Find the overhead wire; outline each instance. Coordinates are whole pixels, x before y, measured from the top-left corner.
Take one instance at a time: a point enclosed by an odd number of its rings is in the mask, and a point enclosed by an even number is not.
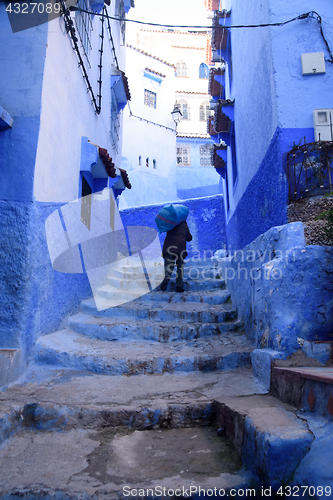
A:
[[[320,26],[320,32],[330,56],[331,59],[327,59],[328,62],[333,63],[333,54],[323,32],[322,19],[320,15],[315,11],[311,11],[299,15],[285,21],[272,23],[253,24],[243,25],[245,24],[227,26],[221,25],[216,26],[188,25],[177,25],[154,23],[125,18],[121,18],[104,13],[98,13],[82,9],[76,6],[69,6],[68,9],[74,11],[79,11],[94,15],[105,16],[109,19],[122,22],[130,22],[150,26],[173,29],[177,28],[188,29],[197,29],[207,30],[214,29],[223,29],[227,28],[230,29],[251,28],[274,27],[283,26],[295,21],[310,18],[316,18]]]

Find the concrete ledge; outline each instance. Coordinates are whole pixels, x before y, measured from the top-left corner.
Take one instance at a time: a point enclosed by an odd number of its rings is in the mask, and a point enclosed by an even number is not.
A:
[[[218,425],[224,428],[227,436],[236,449],[245,466],[260,479],[265,487],[271,487],[274,492],[283,484],[287,484],[301,460],[308,452],[314,438],[304,421],[296,417],[293,412],[297,409],[272,397],[264,395],[252,395],[254,396],[216,399],[216,417]]]
[[[275,359],[285,359],[285,355],[283,353],[269,349],[255,349],[252,353],[251,358],[252,362],[253,374],[263,386],[265,389],[269,390],[271,383],[271,377],[272,361]]]

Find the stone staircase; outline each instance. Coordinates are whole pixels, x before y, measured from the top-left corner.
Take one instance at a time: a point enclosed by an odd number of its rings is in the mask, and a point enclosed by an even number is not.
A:
[[[220,279],[209,262],[195,262],[187,267],[184,276],[186,291],[182,294],[171,291],[161,292],[158,287],[145,294],[147,283],[142,277],[142,268],[124,259],[112,271],[108,278],[108,282],[97,291],[99,299],[90,298],[82,302],[80,312],[68,318],[68,327],[59,331],[41,337],[36,344],[36,361],[88,370],[98,373],[109,374],[154,374],[199,371],[203,372],[236,368],[250,365],[252,348],[242,329],[242,324],[237,317],[237,311],[232,307],[230,296],[226,290],[224,281]],[[160,263],[150,263],[144,270],[154,284],[162,282],[163,277]],[[117,303],[121,301],[121,305],[105,308],[103,306]],[[189,279],[190,275],[195,275],[197,279]],[[174,290],[173,281],[168,287]],[[134,300],[124,301],[135,296]]]
[[[94,297],[83,301],[79,312],[68,318],[67,327],[39,338],[35,347],[35,360],[24,377],[0,395],[0,498],[95,500],[124,498],[124,485],[138,495],[138,488],[166,488],[166,494],[156,496],[169,499],[176,488],[185,488],[184,497],[198,498],[199,487],[205,489],[209,497],[217,487],[221,496],[236,498],[261,497],[282,498],[287,485],[298,487],[308,484],[316,490],[301,491],[303,499],[331,498],[326,488],[321,495],[320,486],[333,489],[329,464],[333,438],[331,422],[317,420],[298,410],[308,393],[293,392],[293,399],[285,397],[292,387],[281,383],[293,369],[282,365],[272,376],[274,397],[253,378],[251,364],[253,346],[249,343],[225,285],[210,262],[187,262],[185,274],[185,293],[176,293],[173,282],[165,293],[158,286],[163,277],[161,263],[149,263],[144,270],[138,263],[122,260],[109,274],[107,282],[94,292]],[[311,386],[319,400],[320,388]],[[315,464],[316,477],[311,474]],[[316,406],[310,396],[312,409]],[[326,389],[325,398],[331,399]]]

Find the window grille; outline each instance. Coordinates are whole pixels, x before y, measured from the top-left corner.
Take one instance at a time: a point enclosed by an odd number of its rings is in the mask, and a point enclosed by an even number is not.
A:
[[[178,62],[176,65],[176,77],[187,77],[187,67],[185,62]]]
[[[78,35],[79,35],[84,53],[89,62],[89,56],[91,48],[91,32],[93,28],[92,23],[92,15],[85,12],[75,11],[75,21]],[[79,0],[77,6],[78,8],[89,11],[92,11],[92,6],[91,8],[90,0]]]
[[[180,146],[182,147],[177,147],[177,166],[191,166],[191,150],[189,146]]]
[[[209,105],[200,105],[199,112],[199,120],[202,121],[207,121],[208,117],[207,111],[208,113],[209,109]]]
[[[209,69],[207,65],[205,63],[201,63],[199,67],[199,78],[202,79],[208,79],[209,77]]]
[[[200,146],[200,166],[205,167],[210,167],[213,165],[212,160],[212,156],[211,151],[212,153],[211,146],[208,144]]]
[[[111,128],[110,132],[111,136],[111,141],[116,153],[118,152],[118,148],[119,132],[120,124],[119,117],[118,104],[115,93],[114,89],[112,87],[111,92]]]
[[[144,89],[144,104],[149,107],[155,108],[156,110],[156,93],[153,92],[146,89]]]

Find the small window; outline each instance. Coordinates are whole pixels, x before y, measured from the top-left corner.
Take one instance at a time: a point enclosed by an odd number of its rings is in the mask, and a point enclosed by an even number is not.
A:
[[[153,159],[153,169],[156,169],[156,159]]]
[[[140,167],[142,164],[142,158],[140,154],[139,159],[139,161],[138,162]]]
[[[181,120],[190,120],[190,109],[187,103],[185,102],[178,102],[180,103],[176,103],[180,110],[182,114]]]
[[[147,156],[146,161],[146,167],[149,167],[149,159]]]
[[[177,147],[177,166],[191,166],[191,151],[190,146],[181,146]]]
[[[181,61],[176,64],[176,72],[175,76],[178,77],[186,77],[188,76],[187,71],[187,66],[185,62],[184,62]]]
[[[146,89],[144,91],[144,104],[149,107],[155,108],[156,110],[156,93],[153,92]]]
[[[200,105],[199,112],[199,120],[202,121],[207,121],[208,117],[208,113],[207,113],[209,110],[209,103]]]
[[[111,136],[111,141],[114,148],[117,153],[118,151],[119,132],[120,126],[119,113],[118,104],[115,92],[113,88],[111,90],[111,128],[110,132]]]
[[[205,63],[201,63],[199,67],[199,78],[202,79],[208,79],[209,77],[209,69],[207,65]]]
[[[81,198],[81,220],[86,227],[90,230],[91,212],[91,199],[92,189],[89,184],[84,175],[82,175]]]
[[[203,167],[210,167],[213,165],[212,160],[212,152],[211,147],[209,144],[205,144],[205,145],[200,146],[200,166]]]

